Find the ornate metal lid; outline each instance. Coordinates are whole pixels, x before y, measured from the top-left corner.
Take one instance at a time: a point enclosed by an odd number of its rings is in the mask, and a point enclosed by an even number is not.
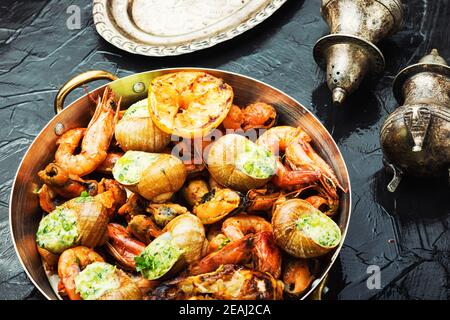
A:
[[[98,32],[104,39],[122,50],[137,54],[151,56],[159,56],[178,55],[210,47],[216,44],[230,39],[252,28],[267,18],[283,5],[287,0],[151,0],[94,0],[93,11],[94,22]]]
[[[409,66],[400,71],[394,80],[393,87],[394,96],[399,104],[403,104],[404,99],[403,92],[403,87],[406,81],[412,77],[420,73],[426,72],[430,72],[438,74],[443,75],[450,78],[450,68],[447,63],[445,59],[440,56],[437,49],[433,49],[430,54],[425,56],[417,63]]]
[[[401,0],[374,0],[377,2],[381,4],[387,8],[393,17],[395,21],[395,29],[392,31],[394,32],[396,31],[402,26],[404,17],[404,12],[402,2]],[[322,0],[322,7],[324,7],[331,3],[331,2],[336,0]]]

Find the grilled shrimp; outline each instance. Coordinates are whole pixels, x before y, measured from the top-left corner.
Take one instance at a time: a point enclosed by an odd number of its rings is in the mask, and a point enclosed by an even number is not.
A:
[[[281,273],[281,254],[275,243],[271,232],[261,232],[254,234],[249,234],[235,241],[228,243],[220,250],[209,254],[198,262],[190,266],[190,274],[196,275],[213,271],[217,269],[220,265],[229,264],[246,264],[252,261],[256,270],[269,273],[277,279]]]
[[[72,300],[82,300],[81,296],[76,292],[75,283],[75,279],[78,274],[88,265],[95,262],[104,262],[103,258],[97,253],[91,249],[83,246],[79,246],[64,251],[61,255],[59,259],[58,266],[58,274],[64,291],[68,296]]]
[[[112,170],[116,162],[122,157],[124,153],[122,152],[109,152],[106,157],[104,161],[95,169],[95,173],[96,172],[104,174],[112,174]]]
[[[70,130],[63,134],[58,140],[58,148],[55,154],[55,162],[70,174],[76,175],[81,177],[92,172],[105,161],[111,140],[114,134],[115,126],[118,120],[121,99],[116,103],[113,93],[107,86],[104,91],[102,99],[99,98],[95,112],[87,128],[78,128]],[[81,153],[75,154],[81,140]]]
[[[306,166],[299,167],[294,170],[283,164],[280,157],[277,158],[277,173],[272,180],[274,184],[281,188],[287,189],[298,186],[302,186],[316,182],[321,178],[321,173],[319,169],[315,167],[304,167]],[[278,126],[268,130],[262,135],[258,139],[256,143],[259,145],[264,147],[275,155],[280,156],[280,153],[284,152],[291,143],[297,138],[299,139],[307,135],[302,129],[286,126]]]
[[[306,198],[305,200],[315,207],[317,209],[329,216],[331,216],[338,210],[339,206],[339,197],[337,193],[337,190],[329,185],[324,186],[321,184],[319,185],[311,186],[311,190],[317,193]]]
[[[107,227],[108,242],[106,243],[106,247],[108,251],[119,263],[123,267],[128,270],[135,271],[136,267],[134,258],[140,254],[145,249],[146,245],[143,243],[131,237],[127,230],[122,225],[114,223],[110,223]]]
[[[138,280],[133,279],[124,272],[104,262],[103,258],[93,250],[86,247],[76,247],[63,252],[59,260],[58,267],[58,273],[61,279],[59,287],[61,292],[66,293],[71,300],[89,299],[102,300],[141,300],[143,290],[140,286]]]
[[[251,233],[264,232],[272,232],[272,227],[270,222],[261,217],[253,215],[240,214],[235,216],[228,218],[223,222],[222,227],[222,231],[225,236],[232,241],[238,240],[242,238],[247,234]]]
[[[303,293],[310,285],[314,278],[311,273],[307,260],[296,258],[289,258],[286,262],[283,273],[282,279],[285,286],[285,290],[288,294],[297,296]]]
[[[299,133],[293,136],[293,139],[285,149],[286,159],[292,169],[296,170],[303,168],[309,168],[317,170],[321,172],[323,178],[322,183],[324,187],[334,189],[338,188],[345,192],[347,192],[340,183],[333,170],[315,151],[310,144],[311,138],[304,131],[297,127]]]
[[[306,199],[309,202],[315,207],[329,216],[333,215],[338,210],[339,206],[339,196],[334,188],[324,188],[316,187],[320,190],[324,190],[323,192],[319,191],[319,195],[313,196]]]
[[[248,191],[247,196],[248,201],[248,205],[246,209],[249,212],[255,212],[262,211],[271,212],[273,205],[279,198],[284,195],[280,192],[276,192],[270,193],[269,189],[253,189]]]
[[[221,249],[227,244],[230,242],[230,239],[227,237],[222,233],[217,233],[219,234],[214,235],[209,241],[206,251],[207,254],[209,254],[217,251]]]
[[[277,114],[275,109],[270,105],[262,102],[259,102],[248,105],[246,108],[241,109],[235,105],[232,106],[227,116],[223,121],[223,125],[225,129],[232,129],[237,130],[241,129],[245,131],[251,129],[267,129],[272,127],[275,123],[277,118]]]

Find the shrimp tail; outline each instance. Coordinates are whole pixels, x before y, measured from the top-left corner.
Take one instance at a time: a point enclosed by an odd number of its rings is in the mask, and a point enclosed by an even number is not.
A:
[[[236,241],[231,242],[226,245],[221,249],[208,255],[201,260],[192,265],[189,269],[189,273],[192,275],[197,275],[214,271],[215,270],[222,265],[227,264],[242,264],[250,259],[253,246],[253,234],[250,234]]]
[[[277,279],[281,276],[281,262],[282,260],[281,253],[278,247],[275,242],[272,232],[265,232],[256,233],[255,236],[253,251],[253,260],[255,265],[255,269],[261,272],[266,272],[270,274]]]

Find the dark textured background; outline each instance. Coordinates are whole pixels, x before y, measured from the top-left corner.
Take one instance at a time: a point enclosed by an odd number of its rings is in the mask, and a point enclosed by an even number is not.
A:
[[[331,273],[329,298],[348,299],[449,299],[450,218],[449,191],[446,181],[422,181],[406,179],[395,194],[388,193],[385,188],[390,176],[383,170],[378,134],[384,119],[397,106],[391,91],[392,79],[401,68],[416,61],[432,48],[437,47],[443,57],[450,59],[450,0],[406,0],[406,21],[402,30],[379,45],[386,56],[387,66],[384,77],[375,85],[364,85],[341,109],[330,106],[330,94],[324,82],[324,74],[313,61],[312,48],[316,40],[327,33],[327,28],[319,13],[320,0],[291,0],[263,24],[231,41],[207,50],[179,57],[163,58],[149,58],[136,56],[123,52],[108,44],[96,33],[91,14],[91,1],[22,1],[0,0],[0,299],[38,299],[43,298],[26,277],[16,257],[10,238],[8,222],[8,203],[11,186],[19,161],[38,132],[53,115],[52,101],[59,87],[72,76],[91,69],[104,69],[122,76],[163,67],[190,66],[218,68],[248,75],[271,84],[296,98],[317,115],[334,136],[347,162],[353,187],[353,212],[348,235],[339,259]],[[69,4],[80,5],[82,12],[82,29],[69,31],[66,26],[66,9]],[[382,286],[381,290],[369,290],[366,285],[368,265],[380,265]],[[71,95],[72,100],[83,93],[79,90]]]

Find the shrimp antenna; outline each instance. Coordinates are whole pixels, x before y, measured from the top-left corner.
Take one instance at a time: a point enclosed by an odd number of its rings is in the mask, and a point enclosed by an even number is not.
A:
[[[114,119],[114,123],[118,124],[117,123],[119,118],[120,113],[120,109],[122,100],[122,96],[121,96],[118,101],[117,103],[117,107],[115,112],[116,112]]]
[[[92,96],[91,92],[88,91],[87,86],[88,85],[83,85],[82,87],[91,103],[96,104],[96,99]]]
[[[107,100],[107,98],[109,94],[109,89],[110,88],[106,87],[103,93],[103,94],[102,98],[98,97],[98,99],[95,111],[93,116],[92,117],[90,122],[89,123],[88,128],[94,123],[96,122],[102,111],[103,107]]]

